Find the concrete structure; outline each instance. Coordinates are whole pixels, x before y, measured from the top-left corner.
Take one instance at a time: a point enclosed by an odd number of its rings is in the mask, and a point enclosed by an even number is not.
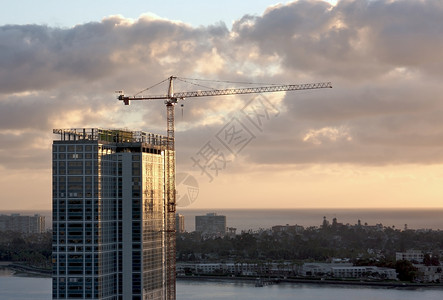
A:
[[[409,250],[405,252],[396,252],[396,261],[403,260],[405,260],[416,263],[423,263],[424,255],[424,254],[422,251],[418,250]]]
[[[226,234],[226,216],[220,215],[215,214],[217,213],[209,213],[203,216],[195,216],[195,231],[200,232],[204,235],[217,236],[222,236]]]
[[[165,172],[165,137],[143,132],[97,129],[80,129],[76,130],[53,130],[60,138],[53,141],[53,299],[105,299],[109,300],[128,299],[175,299],[175,295],[167,295],[167,280],[166,276],[167,260],[165,246],[166,227]]]
[[[0,231],[11,231],[25,233],[45,233],[45,217],[37,214],[33,216],[22,216],[19,214],[11,214],[10,216],[6,215],[0,215]]]
[[[176,232],[179,233],[184,233],[185,231],[185,222],[184,215],[177,213],[176,216]]]

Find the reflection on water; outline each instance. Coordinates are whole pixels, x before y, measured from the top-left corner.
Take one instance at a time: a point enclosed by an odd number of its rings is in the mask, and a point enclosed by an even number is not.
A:
[[[255,287],[253,282],[248,282],[204,281],[195,281],[179,280],[177,283],[177,300],[224,300],[228,299],[247,300],[291,299],[298,300],[339,300],[348,299],[371,300],[414,300],[418,299],[435,300],[439,300],[443,299],[443,287],[439,289],[397,289],[326,285],[286,284],[281,284],[262,287]],[[21,277],[13,276],[11,271],[0,267],[0,300],[47,300],[51,299],[51,286],[52,282],[51,278]]]
[[[12,276],[13,272],[4,268],[0,268],[0,300],[48,300],[52,298],[51,293],[51,288],[52,282],[51,278],[22,277]]]
[[[0,277],[9,277],[13,275],[13,271],[11,271],[11,270],[4,267],[1,267],[0,265]]]
[[[233,299],[246,300],[292,299],[297,300],[339,300],[348,299],[371,300],[415,300],[419,299],[434,300],[439,300],[443,299],[443,289],[416,289],[412,290],[348,286],[330,285],[283,284],[260,287],[255,287],[253,283],[204,281],[206,282],[188,281],[177,281],[177,300],[202,300],[206,299],[217,300]]]

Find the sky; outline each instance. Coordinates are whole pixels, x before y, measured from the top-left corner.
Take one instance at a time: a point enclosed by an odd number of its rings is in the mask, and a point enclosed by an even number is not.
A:
[[[49,1],[11,1],[0,10],[0,200],[2,210],[26,209],[31,210],[51,209],[51,145],[54,138],[52,128],[127,128],[165,134],[165,107],[161,101],[137,102],[127,106],[116,100],[116,89],[132,95],[172,76],[205,79],[197,86],[176,81],[175,91],[238,87],[234,82],[255,82],[261,85],[331,82],[334,88],[251,95],[185,99],[184,107],[176,106],[177,176],[180,208],[389,208],[443,208],[443,102],[442,96],[443,58],[443,2],[436,0],[421,1],[403,0],[275,1],[124,1]],[[159,86],[155,93],[164,93],[167,87]]]

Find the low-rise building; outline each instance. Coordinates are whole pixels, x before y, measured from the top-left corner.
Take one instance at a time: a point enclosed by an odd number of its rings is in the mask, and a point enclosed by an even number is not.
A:
[[[291,225],[287,224],[285,225],[277,225],[272,227],[272,231],[275,233],[282,232],[290,232],[299,234],[303,232],[304,228],[303,226],[297,225]]]
[[[314,277],[329,275],[332,275],[332,268],[340,266],[341,267],[348,267],[352,266],[352,263],[320,263],[314,262],[316,263],[304,263],[300,269],[299,270],[299,275],[305,277],[315,276]]]
[[[265,265],[242,263],[177,263],[176,269],[178,274],[226,274],[248,276],[255,276],[259,274],[262,274],[267,272],[269,268]]]
[[[178,274],[196,274],[200,275],[205,274],[221,274],[225,275],[248,276],[273,275],[279,276],[280,275],[295,275],[296,266],[292,263],[287,262],[285,263],[177,263],[176,270]]]
[[[331,270],[333,277],[338,278],[375,278],[393,280],[397,280],[397,274],[395,269],[387,268],[381,268],[374,266],[351,266],[349,267],[332,267]]]
[[[396,261],[403,260],[405,260],[416,263],[423,263],[424,255],[424,254],[422,251],[418,250],[409,250],[405,252],[396,252]]]
[[[387,268],[381,268],[374,266],[354,266],[350,263],[306,263],[299,269],[299,275],[306,277],[322,277],[322,276],[338,278],[373,278],[393,280],[397,280],[397,274],[395,269]]]
[[[415,266],[418,270],[418,273],[417,280],[428,283],[433,282],[443,282],[443,267],[441,266],[428,266],[421,264],[414,264],[414,268]]]

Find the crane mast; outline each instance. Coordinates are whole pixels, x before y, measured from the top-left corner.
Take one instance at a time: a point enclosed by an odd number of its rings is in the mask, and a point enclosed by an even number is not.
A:
[[[327,88],[332,88],[331,82],[288,85],[273,85],[258,87],[221,89],[203,90],[174,93],[174,88],[173,83],[176,76],[170,76],[168,79],[169,83],[167,95],[147,96],[125,96],[121,91],[117,99],[123,101],[125,105],[129,105],[130,101],[149,100],[165,100],[167,112],[167,135],[165,165],[165,192],[166,196],[165,203],[165,211],[166,257],[165,261],[166,267],[166,280],[167,286],[165,299],[170,300],[175,300],[176,292],[176,286],[175,282],[176,272],[175,264],[176,254],[176,227],[175,223],[176,201],[175,176],[175,106],[179,100],[184,100],[185,98],[200,97],[262,93],[303,90]]]
[[[175,115],[175,105],[178,101],[174,97],[172,75],[169,81],[168,98],[165,102],[167,110],[167,137],[166,162],[166,180],[165,184],[166,192],[166,210],[165,214],[166,232],[166,260],[165,258],[166,266],[165,274],[167,286],[166,289],[166,300],[175,300],[176,296],[176,281],[175,283],[176,271],[175,263],[176,257],[176,236],[175,213],[176,209],[175,205],[176,201],[175,180]]]

